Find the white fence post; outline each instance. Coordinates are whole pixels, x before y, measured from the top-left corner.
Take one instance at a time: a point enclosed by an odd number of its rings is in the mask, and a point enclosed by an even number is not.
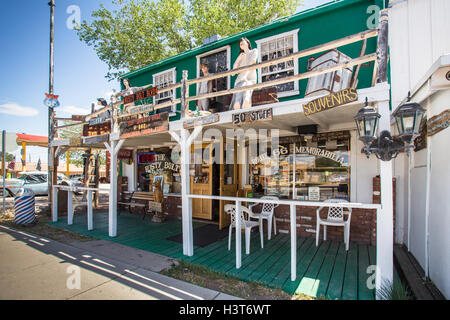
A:
[[[88,230],[93,230],[93,217],[92,198],[92,191],[90,190],[88,190],[87,205],[87,216],[88,222],[87,220],[88,226]]]
[[[297,244],[296,223],[296,206],[292,204],[290,206],[290,219],[291,247],[291,281],[295,281],[296,279],[296,268]]]
[[[53,186],[53,201],[52,216],[52,220],[53,222],[57,222],[58,220],[58,203],[57,199],[58,191],[56,186]]]
[[[68,225],[72,225],[73,223],[73,197],[72,193],[68,188],[67,190],[68,202],[67,217]]]
[[[242,212],[241,206],[241,202],[238,200],[236,200],[235,224],[236,238],[236,268],[238,269],[241,267],[242,263],[242,252],[241,237],[242,233],[241,222],[241,210]]]
[[[379,160],[380,172],[381,207],[377,212],[376,236],[377,268],[376,283],[377,299],[380,299],[379,291],[383,285],[393,284],[393,186],[392,161],[383,161]],[[390,130],[390,118],[389,101],[378,103],[378,111],[381,116],[379,123],[379,128],[380,132],[384,130]]]

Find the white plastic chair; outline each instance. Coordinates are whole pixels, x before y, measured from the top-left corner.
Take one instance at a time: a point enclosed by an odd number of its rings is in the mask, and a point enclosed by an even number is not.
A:
[[[320,211],[325,207],[321,207],[316,210],[316,216],[317,220],[316,227],[316,246],[318,246],[320,233],[320,226],[323,225],[324,227],[324,242],[326,239],[326,231],[327,225],[332,226],[340,226],[344,227],[344,242],[346,246],[347,252],[349,248],[350,226],[352,208],[334,207],[330,206],[328,210],[327,219],[320,219]],[[330,203],[348,203],[348,201],[340,199],[328,199],[323,202]],[[348,218],[344,221],[345,210],[349,211],[348,212]]]
[[[257,213],[252,211],[254,210],[251,208],[259,204],[256,203],[251,205],[250,204],[249,208],[252,213],[250,216],[252,218],[260,219],[261,223],[263,219],[267,220],[268,230],[268,240],[272,239],[271,238],[272,224],[273,221],[274,231],[275,236],[277,233],[276,224],[276,220],[274,217],[274,209],[279,205],[276,203],[279,199],[278,197],[270,196],[263,196],[265,197],[261,197],[261,199],[269,200],[273,200],[275,202],[273,203],[263,203],[262,206],[261,212]]]
[[[250,242],[251,228],[259,226],[260,237],[261,243],[261,248],[263,248],[263,240],[262,223],[259,221],[251,221],[250,219],[246,220],[243,213],[247,213],[250,218],[251,212],[246,206],[241,206],[241,228],[246,230],[245,231],[246,254],[250,254]],[[224,207],[225,212],[231,215],[231,222],[229,228],[229,233],[228,250],[232,249],[231,248],[231,244],[232,228],[236,228],[236,205],[226,204]]]

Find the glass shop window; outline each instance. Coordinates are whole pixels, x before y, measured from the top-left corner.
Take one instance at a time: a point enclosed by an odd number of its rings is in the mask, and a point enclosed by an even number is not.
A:
[[[348,139],[337,139],[335,140],[320,140],[315,143],[304,142],[295,144],[295,174],[294,199],[300,200],[321,201],[328,199],[340,199],[349,200],[350,190],[350,148]]]
[[[282,199],[294,199],[299,200],[322,201],[333,198],[349,200],[350,190],[350,141],[349,136],[342,134],[323,134],[314,136],[308,140],[303,140],[299,137],[293,137],[299,142],[285,143],[280,143],[278,152],[268,148],[267,153],[263,154],[259,153],[258,158],[250,159],[249,168],[249,175],[254,197],[260,197],[265,195],[276,196]]]

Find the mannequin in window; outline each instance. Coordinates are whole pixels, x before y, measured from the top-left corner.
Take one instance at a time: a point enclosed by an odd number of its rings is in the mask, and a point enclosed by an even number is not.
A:
[[[197,88],[197,95],[208,93],[212,92],[212,81],[210,80],[205,80],[207,81],[200,82]],[[207,99],[201,99],[197,100],[197,109],[200,111],[209,111],[210,103],[210,98],[205,98]],[[203,75],[201,76],[205,77],[209,75],[209,63],[205,61],[200,64],[200,69]]]
[[[252,49],[249,40],[246,38],[242,38],[239,43],[240,49],[240,53],[233,66],[233,69],[251,65],[256,63],[257,61],[258,52],[257,49]],[[247,90],[249,91],[240,92],[233,94],[232,100],[230,105],[230,109],[242,109],[251,107],[251,101],[253,90]],[[255,84],[257,83],[257,75],[256,70],[245,71],[240,73],[236,79],[234,88],[238,88],[243,87]]]

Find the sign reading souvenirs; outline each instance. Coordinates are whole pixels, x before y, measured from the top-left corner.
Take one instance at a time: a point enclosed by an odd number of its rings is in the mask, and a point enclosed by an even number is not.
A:
[[[303,105],[303,109],[305,116],[306,116],[327,110],[342,105],[359,100],[358,99],[357,90],[354,88],[349,88],[335,93],[331,93],[331,94],[311,101]]]
[[[447,109],[438,115],[431,118],[427,121],[427,134],[431,136],[449,127],[450,125],[450,109]]]
[[[184,122],[183,125],[185,129],[189,129],[201,125],[209,124],[218,122],[219,120],[219,114],[215,113],[210,115],[196,118],[190,119]]]
[[[247,124],[248,124],[259,121],[265,121],[272,120],[273,115],[272,108],[268,109],[260,110],[256,111],[252,111],[244,112],[233,114],[232,119],[234,125]]]
[[[145,99],[151,97],[155,96],[157,93],[157,87],[153,87],[143,91],[141,91],[131,95],[125,96],[123,102],[125,104],[133,103],[133,102]]]
[[[169,127],[168,116],[168,112],[163,112],[165,113],[161,113],[149,116],[145,116],[140,118],[136,118],[127,120],[124,119],[119,125],[121,134],[121,138],[126,138],[139,136],[151,134],[159,132],[167,131]]]

